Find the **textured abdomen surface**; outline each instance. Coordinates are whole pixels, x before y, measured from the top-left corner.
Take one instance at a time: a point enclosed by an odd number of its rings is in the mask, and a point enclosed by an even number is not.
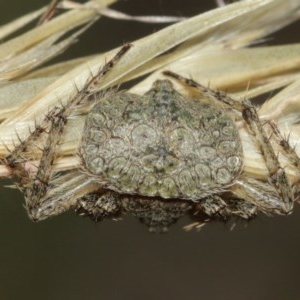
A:
[[[156,82],[151,90],[143,96],[126,93],[119,93],[103,100],[93,108],[87,117],[80,152],[84,168],[90,173],[100,178],[107,183],[107,187],[123,193],[136,194],[147,196],[158,196],[164,198],[179,198],[196,200],[217,192],[230,185],[241,172],[242,164],[242,149],[238,131],[234,123],[228,115],[214,105],[197,99],[186,98],[175,91],[169,81],[165,80]]]

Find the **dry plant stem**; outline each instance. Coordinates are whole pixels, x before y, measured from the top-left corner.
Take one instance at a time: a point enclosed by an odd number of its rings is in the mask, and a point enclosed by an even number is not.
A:
[[[27,32],[22,35],[8,41],[1,45],[0,50],[0,59],[3,59],[12,55],[12,54],[19,53],[37,44],[43,40],[54,34],[59,32],[64,31],[69,28],[73,28],[79,26],[88,22],[95,17],[99,16],[99,13],[97,11],[115,2],[117,0],[103,0],[101,1],[91,1],[86,4],[86,9],[70,11],[42,25],[37,27],[31,31]],[[93,3],[93,7],[89,6]]]
[[[47,9],[43,15],[40,18],[37,24],[37,26],[38,26],[49,21],[52,18],[56,12],[57,7],[60,0],[52,0],[50,4],[48,5]]]
[[[25,189],[24,193],[27,201],[27,204],[29,211],[31,207],[37,207],[41,200],[46,194],[52,174],[53,164],[59,151],[59,141],[67,122],[67,118],[75,108],[91,98],[89,98],[97,89],[97,87],[102,78],[118,61],[129,49],[130,45],[126,44],[121,49],[113,58],[100,69],[96,75],[92,75],[90,79],[87,82],[82,91],[78,91],[77,95],[71,99],[64,105],[60,107],[54,107],[46,116],[41,125],[37,125],[35,130],[32,132],[27,140],[21,142],[3,162],[10,168],[12,175],[21,178],[20,187]],[[24,168],[24,162],[20,162],[20,157],[25,150],[28,149],[39,136],[47,130],[47,138],[46,142],[37,172],[34,176]]]
[[[80,68],[67,74],[46,89],[41,93],[29,101],[27,105],[20,109],[18,114],[4,122],[1,127],[1,135],[8,146],[13,139],[16,130],[23,140],[26,138],[29,127],[33,125],[33,120],[38,119],[41,115],[45,114],[45,108],[50,109],[56,105],[57,99],[66,99],[71,91],[74,87],[74,81],[79,88],[86,81],[87,69],[86,63],[84,68]],[[187,20],[186,25],[186,29],[183,34],[173,26],[168,27],[169,30],[164,30],[146,39],[141,40],[136,43],[130,54],[132,56],[125,62],[122,61],[118,68],[112,72],[103,80],[101,84],[104,88],[110,85],[115,84],[118,79],[124,80],[124,75],[133,69],[146,61],[168,49],[172,46],[176,46],[174,35],[179,42],[188,38],[191,34],[195,35],[199,29],[200,17],[197,24],[193,24],[192,20]],[[88,63],[90,69],[96,70],[103,58],[99,59],[93,60]],[[204,22],[212,23],[211,17],[203,19]],[[166,41],[164,46],[156,40],[160,40]],[[171,35],[171,28],[176,33]],[[76,147],[76,143],[74,143],[74,150]],[[210,26],[216,26],[214,23]],[[106,57],[110,54],[105,54]],[[223,8],[227,9],[228,7]]]
[[[216,3],[218,7],[222,7],[226,5],[226,2],[223,0],[215,0]]]
[[[45,8],[42,8],[40,9],[24,15],[13,21],[7,24],[0,26],[0,38],[1,40],[8,36],[19,29],[22,28],[32,21],[40,16],[45,10]]]
[[[200,84],[190,79],[185,78],[175,73],[169,71],[165,71],[164,74],[180,81],[187,86],[195,88],[208,98],[213,100],[216,99],[226,104],[229,108],[233,108],[241,113],[260,149],[266,162],[270,177],[271,182],[284,202],[283,210],[287,213],[291,212],[293,207],[294,197],[288,180],[284,170],[280,165],[277,157],[272,147],[269,139],[261,123],[255,108],[253,104],[248,100],[236,100],[228,96],[222,91],[215,91]]]
[[[21,132],[22,130],[20,127],[16,128],[16,124],[22,124],[23,121],[25,124],[24,120],[30,120],[39,119],[37,118],[45,113],[42,111],[40,111],[33,115],[33,114],[26,119],[26,117],[29,111],[34,107],[38,107],[38,104],[37,106],[35,102],[32,107],[28,108],[26,106],[26,110],[22,111],[22,116],[25,116],[25,118],[22,118],[19,120],[16,118],[12,120],[13,127],[14,127],[10,134],[11,138],[15,132],[16,131],[19,133],[23,140],[25,140],[25,136],[27,135],[28,128],[30,127],[30,123],[26,124],[26,126],[24,126],[26,132],[25,134]],[[73,73],[67,78],[70,79],[70,77],[72,82],[76,81],[76,86],[78,81],[76,76],[73,76]],[[59,92],[55,91],[53,94],[57,95],[56,98],[61,99],[65,99]],[[189,24],[186,28],[191,29],[192,32],[197,33],[195,26],[193,27]],[[262,1],[257,1],[255,5],[258,4],[257,8],[258,7],[263,4],[264,5],[267,4],[268,0],[263,3]],[[45,103],[47,103],[47,104],[42,107],[52,107],[55,105],[49,105],[48,103],[51,103],[47,97]],[[156,36],[155,40],[159,40],[168,41],[168,38],[167,39],[164,35],[162,39],[160,39],[159,38],[159,36]],[[132,65],[127,65],[122,69],[130,70],[131,66]],[[205,23],[212,23],[212,21],[208,18],[209,19],[204,19]],[[5,143],[10,146],[10,140],[6,139],[5,138]],[[151,50],[151,44],[147,43],[145,47],[150,49]],[[187,32],[183,32],[185,37],[190,35],[189,31]],[[176,32],[176,38],[180,39],[181,35]],[[5,127],[5,131],[4,129],[1,134],[3,136],[5,132],[9,132],[8,131]],[[134,53],[133,57],[139,57],[139,53]],[[138,65],[139,61],[134,61],[134,66]],[[158,54],[162,52],[161,48],[157,49]],[[214,74],[209,74],[208,78],[209,77],[213,78]],[[167,37],[170,37],[172,36],[169,31]],[[88,64],[92,66],[94,63],[94,61]],[[219,21],[221,16],[222,15],[217,15]],[[236,3],[239,5],[243,5],[242,1],[241,3]],[[227,11],[228,16],[227,17],[227,18],[231,18]],[[95,66],[96,64],[100,61],[95,61]],[[147,56],[149,52],[152,55],[150,52],[152,51],[148,51],[147,52]],[[52,89],[52,90],[56,88],[55,85]],[[198,23],[197,28],[200,28]],[[225,30],[225,35],[228,34]],[[138,46],[133,47],[138,49]],[[141,52],[146,54],[146,51]],[[203,69],[206,69],[206,66],[204,66]],[[117,78],[117,75],[112,77]],[[45,93],[49,92],[49,90],[48,89]],[[0,174],[4,174],[5,177],[5,172],[3,173],[3,172]],[[74,145],[74,150],[76,147],[76,145]],[[227,76],[231,78],[233,77],[231,76]],[[117,74],[119,79],[119,74]],[[157,48],[157,42],[155,45],[156,45]],[[145,87],[142,89],[145,90]],[[275,3],[277,1],[273,1]],[[226,9],[229,7],[225,7]],[[81,72],[82,74],[85,72]],[[271,3],[272,1],[269,1]],[[246,77],[249,78],[249,77],[250,76]],[[150,81],[153,82],[153,80]],[[282,62],[282,57],[281,60]],[[228,68],[223,68],[226,69]],[[239,74],[240,76],[240,71]],[[153,39],[154,40],[154,36]]]
[[[101,82],[104,88],[113,82],[115,84],[117,80],[143,64],[162,53],[198,34],[203,34],[207,29],[201,30],[200,21],[210,24],[210,28],[217,27],[222,21],[217,22],[212,16],[212,14],[207,13],[207,14],[189,19],[179,24],[173,25],[150,36],[142,39],[136,42],[134,47],[131,52],[132,54],[132,58],[121,63],[119,68],[110,74],[113,76],[107,76],[105,81]],[[85,66],[85,71],[82,67],[69,73],[68,76],[63,76],[54,86],[54,84],[49,87],[53,93],[47,95],[47,101],[47,105],[51,106],[53,102],[51,95],[53,96],[55,88],[55,94],[61,96],[64,90],[68,89],[66,81],[71,78],[77,82],[81,81],[85,82],[85,77],[88,73]],[[21,122],[26,119],[35,120],[40,114],[36,114],[32,109],[32,113],[28,112],[25,113],[21,108],[20,112],[21,113],[10,121],[16,123],[20,120]],[[102,63],[103,56],[89,62],[90,68],[98,68],[100,62]],[[236,12],[229,14],[227,17],[228,22],[234,19],[238,13],[240,16],[244,11],[236,9]],[[35,102],[34,106],[38,111],[40,108],[39,99]],[[20,114],[24,115],[22,119],[19,118]],[[226,10],[230,7],[225,7],[224,10]],[[110,54],[106,52],[106,57]],[[181,28],[184,24],[184,30]],[[157,43],[158,40],[163,43]],[[221,17],[221,14],[216,16]]]
[[[170,23],[182,21],[186,19],[185,17],[165,16],[134,16],[130,15],[114,10],[106,8],[101,11],[101,15],[120,20],[127,20],[140,22],[149,23]]]

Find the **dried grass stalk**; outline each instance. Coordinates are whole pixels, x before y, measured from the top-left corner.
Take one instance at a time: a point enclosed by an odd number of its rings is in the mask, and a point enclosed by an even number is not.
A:
[[[104,78],[98,88],[103,90],[149,73],[147,78],[132,88],[131,91],[140,94],[144,93],[155,79],[162,77],[161,71],[168,69],[219,89],[226,89],[232,96],[240,98],[246,97],[251,98],[281,88],[281,92],[271,98],[261,107],[259,112],[262,119],[277,121],[284,136],[290,135],[290,143],[295,146],[300,136],[299,128],[300,96],[300,44],[273,46],[259,46],[252,48],[246,48],[256,43],[271,33],[300,18],[300,5],[298,0],[245,0],[198,15],[167,27],[153,34],[132,42],[133,47],[111,72]],[[83,26],[99,17],[98,12],[115,1],[89,1],[79,9],[74,9],[1,45],[0,50],[0,78],[1,82],[0,117],[3,122],[0,126],[0,135],[3,142],[0,146],[0,156],[4,158],[19,140],[25,140],[31,130],[53,106],[64,104],[83,86],[90,74],[95,72],[116,53],[117,49],[101,54],[55,65],[33,71],[33,69],[71,44],[81,32]],[[58,170],[71,169],[78,165],[76,151],[84,119],[84,114],[69,121],[62,145],[60,156],[54,167]],[[240,127],[245,153],[245,173],[266,180],[267,174],[261,155],[241,123]],[[296,175],[284,156],[279,154],[280,161],[285,165],[290,178],[295,179]],[[36,17],[43,12],[43,8],[9,25],[18,29],[18,24],[26,19]],[[79,31],[57,44],[58,38],[77,27]],[[0,167],[0,175],[4,177],[9,175],[5,167]],[[0,32],[0,36],[8,31],[4,26]],[[274,144],[277,153],[281,153],[278,145]],[[300,148],[296,147],[296,151],[300,156]],[[175,85],[186,93],[182,86]]]

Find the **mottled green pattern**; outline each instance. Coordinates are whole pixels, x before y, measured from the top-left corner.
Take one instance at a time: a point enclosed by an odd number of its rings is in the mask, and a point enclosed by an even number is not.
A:
[[[200,99],[186,98],[174,90],[170,80],[155,81],[152,89],[143,96],[126,93],[119,93],[104,99],[94,107],[88,115],[80,151],[85,169],[90,173],[99,177],[100,182],[108,182],[108,187],[119,192],[149,196],[158,196],[164,198],[179,198],[196,200],[217,192],[230,185],[241,171],[242,163],[242,151],[241,144],[236,126],[229,116],[219,108]]]

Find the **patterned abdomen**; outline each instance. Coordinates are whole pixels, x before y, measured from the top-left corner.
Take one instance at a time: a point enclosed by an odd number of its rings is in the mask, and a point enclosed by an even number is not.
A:
[[[99,178],[99,182],[105,182],[107,187],[118,192],[148,196],[158,196],[164,198],[178,198],[196,200],[218,192],[229,186],[240,173],[242,165],[242,150],[238,132],[234,122],[220,109],[199,99],[186,98],[175,91],[169,81],[165,80],[156,82],[151,90],[143,96],[126,93],[120,93],[105,99],[92,109],[87,118],[80,151],[84,168],[91,174]]]

